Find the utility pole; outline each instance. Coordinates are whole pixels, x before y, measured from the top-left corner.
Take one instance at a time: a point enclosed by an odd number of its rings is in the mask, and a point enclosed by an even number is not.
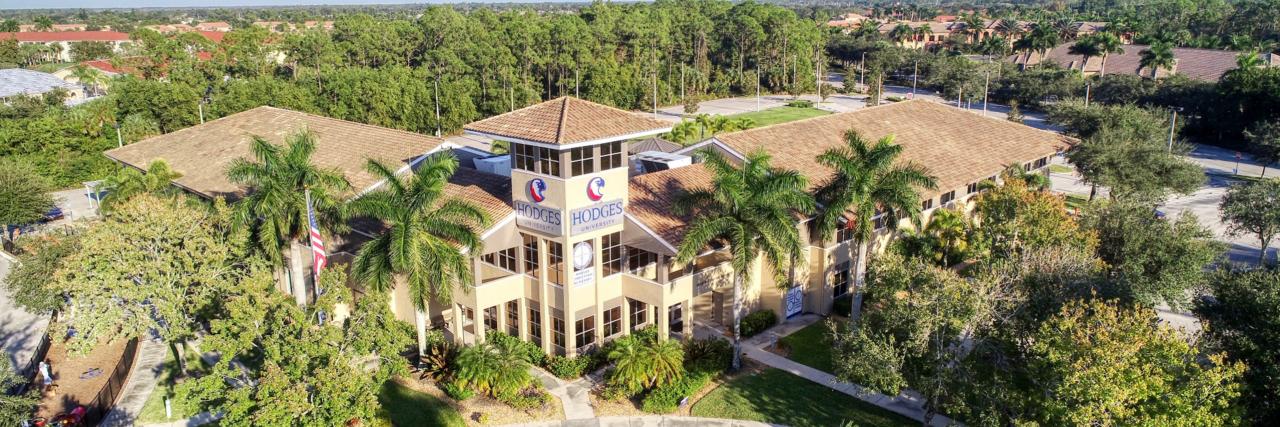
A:
[[[118,147],[122,147],[123,146],[123,142],[121,130],[121,126],[119,122],[115,122],[114,125],[116,133],[117,133]]]
[[[197,103],[198,104],[198,108],[200,124],[204,124],[203,106],[203,102],[202,101]]]
[[[439,75],[437,74],[435,79],[433,83],[434,87],[434,100],[435,106],[436,126],[435,137],[441,137],[441,131],[439,99],[439,94],[438,85]]]
[[[1174,135],[1176,124],[1177,117],[1177,113],[1180,108],[1176,107],[1171,109],[1172,114],[1170,127],[1168,141],[1168,152],[1172,153],[1171,152],[1174,139]]]
[[[1090,98],[1091,86],[1091,82],[1086,82],[1086,92],[1084,100],[1084,105],[1086,108],[1089,106]]]
[[[756,110],[757,112],[761,111],[761,78],[760,74],[759,65],[757,62],[756,67],[757,82],[756,95],[756,102],[757,100]]]
[[[918,60],[916,60],[913,67],[913,74],[912,89],[910,98],[913,99],[916,93],[918,76]]]
[[[576,98],[580,98],[579,86],[579,74],[580,70],[577,68],[575,68],[575,96]]]
[[[863,86],[865,78],[865,57],[866,53],[865,51],[861,53],[861,57],[859,65],[859,79],[858,84]]]
[[[657,98],[658,94],[657,89],[657,77],[658,71],[656,65],[655,67],[653,77],[653,118],[658,119],[658,106]]]
[[[987,116],[988,108],[989,85],[990,77],[990,71],[988,68],[985,73],[984,89],[983,106],[983,117]]]

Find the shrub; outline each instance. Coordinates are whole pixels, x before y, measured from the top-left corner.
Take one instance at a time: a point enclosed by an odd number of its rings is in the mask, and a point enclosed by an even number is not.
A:
[[[436,381],[444,381],[452,377],[453,369],[452,363],[458,355],[458,347],[446,340],[440,340],[427,346],[423,354],[420,358],[419,363],[423,378],[429,377]]]
[[[852,299],[852,295],[845,295],[835,299],[832,304],[832,313],[847,317],[851,315]]]
[[[695,339],[686,343],[684,347],[685,352],[684,367],[690,374],[715,374],[725,371],[731,366],[733,353],[732,346],[728,340],[716,338],[709,338],[705,339]]]
[[[629,393],[634,394],[642,390],[671,383],[679,379],[684,374],[683,363],[684,354],[680,342],[672,340],[648,342],[639,337],[628,336],[614,341],[616,345],[607,354],[608,359],[614,362],[614,367],[608,378],[609,385],[621,387]]]
[[[808,100],[793,100],[795,101],[787,102],[786,106],[798,108],[813,108],[813,102]]]
[[[658,341],[658,331],[656,326],[648,326],[634,332],[630,335],[643,342],[650,344],[654,343]]]
[[[642,402],[642,409],[646,412],[657,414],[668,414],[674,412],[678,409],[680,401],[686,397],[690,397],[705,386],[714,375],[703,373],[688,373],[680,379],[668,385],[657,388],[647,395]]]
[[[885,98],[887,101],[894,102],[900,102],[904,100],[904,98],[899,96],[888,96]]]
[[[516,393],[530,384],[534,380],[528,370],[528,363],[519,355],[503,348],[490,341],[462,349],[455,361],[456,368],[453,379],[460,385],[469,387],[493,397]]]
[[[750,337],[756,335],[773,326],[777,323],[777,318],[775,313],[771,310],[766,309],[752,313],[744,317],[741,321],[741,333],[743,337]]]
[[[491,332],[486,335],[486,339],[505,351],[516,354],[529,363],[535,365],[542,365],[546,356],[540,347],[530,342],[524,341],[517,338],[501,332]]]
[[[446,382],[441,385],[441,387],[446,394],[451,398],[458,401],[462,401],[470,398],[474,396],[475,392],[471,389],[453,382]]]
[[[549,401],[549,397],[544,390],[537,387],[529,387],[517,393],[501,396],[498,400],[511,407],[518,410],[532,410],[545,407]]]
[[[554,355],[546,358],[544,367],[553,374],[563,379],[572,379],[580,377],[583,375],[591,361],[589,357],[567,357]]]

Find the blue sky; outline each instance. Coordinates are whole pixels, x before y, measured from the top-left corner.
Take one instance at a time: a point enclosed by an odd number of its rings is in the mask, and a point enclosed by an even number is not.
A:
[[[0,9],[65,8],[131,8],[154,7],[219,7],[242,6],[286,6],[309,5],[379,4],[436,3],[449,3],[458,1],[438,0],[279,0],[35,0],[0,0]],[[566,1],[564,0],[538,0],[547,2]],[[484,0],[471,0],[477,2],[491,2]]]

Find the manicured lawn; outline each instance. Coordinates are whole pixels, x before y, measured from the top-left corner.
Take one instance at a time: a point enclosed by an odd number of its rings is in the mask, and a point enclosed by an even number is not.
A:
[[[198,413],[198,409],[193,405],[184,404],[184,399],[177,395],[175,384],[175,376],[177,368],[172,351],[167,351],[164,367],[158,384],[144,404],[137,421],[141,424],[158,423],[188,418]],[[187,370],[194,372],[199,371],[202,367],[199,360],[192,351],[188,351]],[[166,417],[164,402],[166,398],[171,400],[172,417]]]
[[[740,376],[717,388],[695,403],[691,410],[692,416],[748,420],[788,425],[796,427],[815,426],[842,426],[849,422],[857,426],[914,426],[918,423],[886,411],[847,395],[780,370],[770,368],[759,373]]]
[[[437,426],[458,427],[465,426],[464,418],[446,402],[434,397],[411,389],[393,381],[387,381],[379,394],[379,402],[382,406],[379,416],[379,420],[386,425],[397,426]]]
[[[788,358],[804,365],[829,373],[833,373],[834,369],[832,360],[830,339],[827,335],[828,329],[825,322],[817,322],[779,340],[783,344],[790,349]]]
[[[1057,164],[1053,164],[1049,166],[1050,172],[1055,173],[1066,174],[1070,174],[1074,172],[1074,168],[1065,165]]]
[[[750,119],[755,123],[755,127],[759,127],[830,114],[830,112],[813,108],[804,108],[784,106],[762,110],[758,112],[753,112],[741,113],[728,116],[735,119],[742,118],[746,118]]]
[[[1068,208],[1078,209],[1082,209],[1088,205],[1088,197],[1079,195],[1071,194],[1065,194],[1065,203]]]

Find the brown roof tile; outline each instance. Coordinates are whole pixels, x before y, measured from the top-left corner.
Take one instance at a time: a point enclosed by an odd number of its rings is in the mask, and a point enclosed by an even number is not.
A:
[[[902,160],[923,164],[938,178],[938,190],[924,193],[929,198],[953,189],[963,191],[966,185],[998,173],[1011,164],[1020,164],[1050,155],[1072,143],[1068,137],[995,118],[985,117],[930,101],[916,100],[807,119],[716,136],[717,140],[741,154],[762,149],[771,155],[773,166],[796,170],[806,175],[815,189],[831,177],[832,171],[817,164],[814,159],[824,150],[844,145],[843,134],[850,129],[855,129],[868,139],[875,140],[887,135],[895,135],[895,143],[904,146]],[[639,176],[631,180],[629,212],[669,243],[677,246],[683,238],[686,221],[671,213],[671,204],[680,190],[709,185],[713,177],[701,164],[682,168]]]
[[[441,139],[415,133],[385,128],[294,111],[263,106],[107,151],[108,157],[144,170],[151,161],[161,159],[182,176],[174,180],[175,184],[202,195],[234,197],[243,190],[227,179],[225,172],[234,159],[249,157],[252,138],[258,136],[277,144],[283,144],[287,136],[305,128],[315,134],[317,148],[311,159],[319,166],[336,169],[344,174],[357,192],[373,186],[379,180],[364,169],[368,158],[392,164],[404,165],[442,144]]]
[[[1174,72],[1193,79],[1208,82],[1216,82],[1229,70],[1236,68],[1236,58],[1241,52],[1234,51],[1188,48],[1172,48],[1176,62]],[[1106,73],[1111,74],[1126,74],[1150,77],[1151,69],[1141,67],[1141,52],[1150,47],[1146,45],[1122,45],[1123,53],[1108,55],[1106,61]],[[1049,51],[1043,60],[1036,53],[1032,53],[1029,62],[1025,54],[1017,54],[1009,57],[1014,63],[1026,63],[1032,65],[1047,61],[1072,69],[1080,69],[1083,58],[1079,55],[1074,55],[1069,52],[1072,43],[1063,43]],[[1086,73],[1100,73],[1103,64],[1101,56],[1089,57],[1084,67]],[[1161,78],[1170,75],[1169,70],[1162,69],[1157,73]]]
[[[562,145],[620,137],[639,134],[664,132],[671,129],[670,123],[647,118],[634,113],[571,97],[566,96],[468,124],[463,127],[466,131],[483,134],[497,139],[508,138],[558,145]]]
[[[473,204],[486,213],[491,222],[497,222],[513,212],[511,201],[510,178],[505,176],[490,174],[467,168],[459,168],[451,178],[444,191],[445,196],[463,199]]]

